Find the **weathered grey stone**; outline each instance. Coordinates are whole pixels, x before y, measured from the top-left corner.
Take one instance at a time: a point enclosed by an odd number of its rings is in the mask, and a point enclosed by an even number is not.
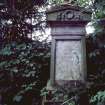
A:
[[[56,63],[55,68],[56,66],[55,70],[56,68],[55,79],[58,80],[84,80],[84,71],[82,67],[82,62],[83,56],[81,54],[81,41],[58,41],[56,45]]]
[[[54,7],[53,7],[49,10],[47,12],[48,16],[47,14],[47,19],[51,21],[56,21],[54,20],[61,21],[76,21],[81,20],[85,21],[90,19],[91,11],[92,10],[81,8],[83,7],[74,6],[67,4],[69,5],[62,5]]]
[[[68,87],[73,87],[78,85],[78,86],[83,83],[85,83],[86,77],[86,61],[85,42],[85,35],[86,33],[85,26],[89,21],[91,18],[91,12],[82,8],[69,5],[62,5],[59,7],[53,7],[51,11],[50,9],[47,13],[48,24],[50,25],[51,29],[52,40],[51,57],[51,67],[50,78],[52,86],[55,84],[56,84],[65,88]]]

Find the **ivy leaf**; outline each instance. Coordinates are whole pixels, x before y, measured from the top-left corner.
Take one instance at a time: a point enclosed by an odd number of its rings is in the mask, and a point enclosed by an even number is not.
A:
[[[0,67],[4,67],[2,66],[6,65],[7,62],[3,61],[5,62],[0,62]]]
[[[25,50],[26,48],[26,44],[24,43],[19,45],[16,47],[16,49],[21,50]]]
[[[13,99],[13,101],[18,102],[20,102],[21,101],[23,97],[20,95],[16,95]]]
[[[8,56],[12,54],[13,54],[13,53],[10,48],[11,47],[7,47],[3,48],[0,52],[0,55],[8,55]]]
[[[14,73],[18,73],[18,69],[15,67],[12,69],[11,69]]]

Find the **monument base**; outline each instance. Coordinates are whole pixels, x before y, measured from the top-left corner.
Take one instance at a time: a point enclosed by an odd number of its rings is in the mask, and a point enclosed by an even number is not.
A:
[[[45,96],[43,96],[43,100],[42,105],[62,105],[60,104],[64,103],[65,99],[64,97],[71,94],[71,98],[73,94],[73,98],[75,95],[75,93],[79,95],[77,96],[79,97],[80,96],[81,97],[79,93],[79,91],[86,89],[86,87],[85,83],[82,82],[84,81],[74,80],[66,80],[68,81],[64,80],[56,80],[55,83],[55,85],[51,85],[51,83],[49,80],[46,87],[46,89],[48,92],[49,93]],[[58,97],[57,97],[57,101],[55,96],[60,96]],[[85,92],[83,90],[83,93],[82,94]]]
[[[83,87],[84,88],[86,84],[86,83],[80,80],[56,80],[55,83],[55,85],[61,87],[65,89],[67,88],[70,89],[68,88],[72,89],[70,88],[76,88]]]

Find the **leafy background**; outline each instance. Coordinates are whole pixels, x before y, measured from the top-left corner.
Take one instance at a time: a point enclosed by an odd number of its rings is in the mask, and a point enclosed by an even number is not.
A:
[[[41,8],[45,8],[49,5],[51,6],[56,5],[60,5],[65,1],[63,0],[49,0],[42,4],[42,2],[37,2],[34,6],[33,3],[28,0],[27,1],[21,0],[17,0],[15,3],[15,9],[11,8],[10,4],[6,7],[4,6],[0,7],[0,62],[0,104],[3,105],[41,105],[41,103],[40,90],[45,86],[48,79],[49,78],[50,46],[51,43],[47,41],[47,39],[40,41],[38,35],[37,37],[35,33],[35,37],[34,40],[33,40],[27,36],[29,35],[31,36],[33,32],[39,30],[44,33],[44,30],[46,25],[45,23],[46,19],[42,22],[42,17],[44,16],[45,12],[40,12],[39,9]],[[104,31],[105,27],[102,23],[104,23],[105,9],[105,1],[103,0],[70,0],[70,2],[74,5],[89,8],[92,10],[92,19],[91,21],[95,29],[94,33],[88,36],[86,40],[87,44],[87,56],[88,78],[88,82],[93,85],[89,85],[88,94],[91,100],[90,101],[92,104],[97,105],[101,104],[104,105],[105,98],[105,94],[104,90],[105,86],[104,84],[105,76],[105,60],[104,62],[105,56],[104,57],[105,51],[105,38],[104,34],[105,30]],[[28,19],[32,20],[33,17],[36,24],[32,24],[32,22],[27,23],[26,20]],[[44,37],[43,35],[42,33],[42,37]]]

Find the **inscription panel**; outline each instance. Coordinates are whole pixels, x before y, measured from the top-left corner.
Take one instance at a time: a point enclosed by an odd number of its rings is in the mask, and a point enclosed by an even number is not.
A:
[[[55,80],[84,80],[84,72],[82,68],[82,63],[83,65],[82,61],[83,57],[81,53],[82,49],[81,51],[81,43],[82,45],[81,41],[57,41],[56,44],[56,58],[55,71],[56,69],[55,74]]]

